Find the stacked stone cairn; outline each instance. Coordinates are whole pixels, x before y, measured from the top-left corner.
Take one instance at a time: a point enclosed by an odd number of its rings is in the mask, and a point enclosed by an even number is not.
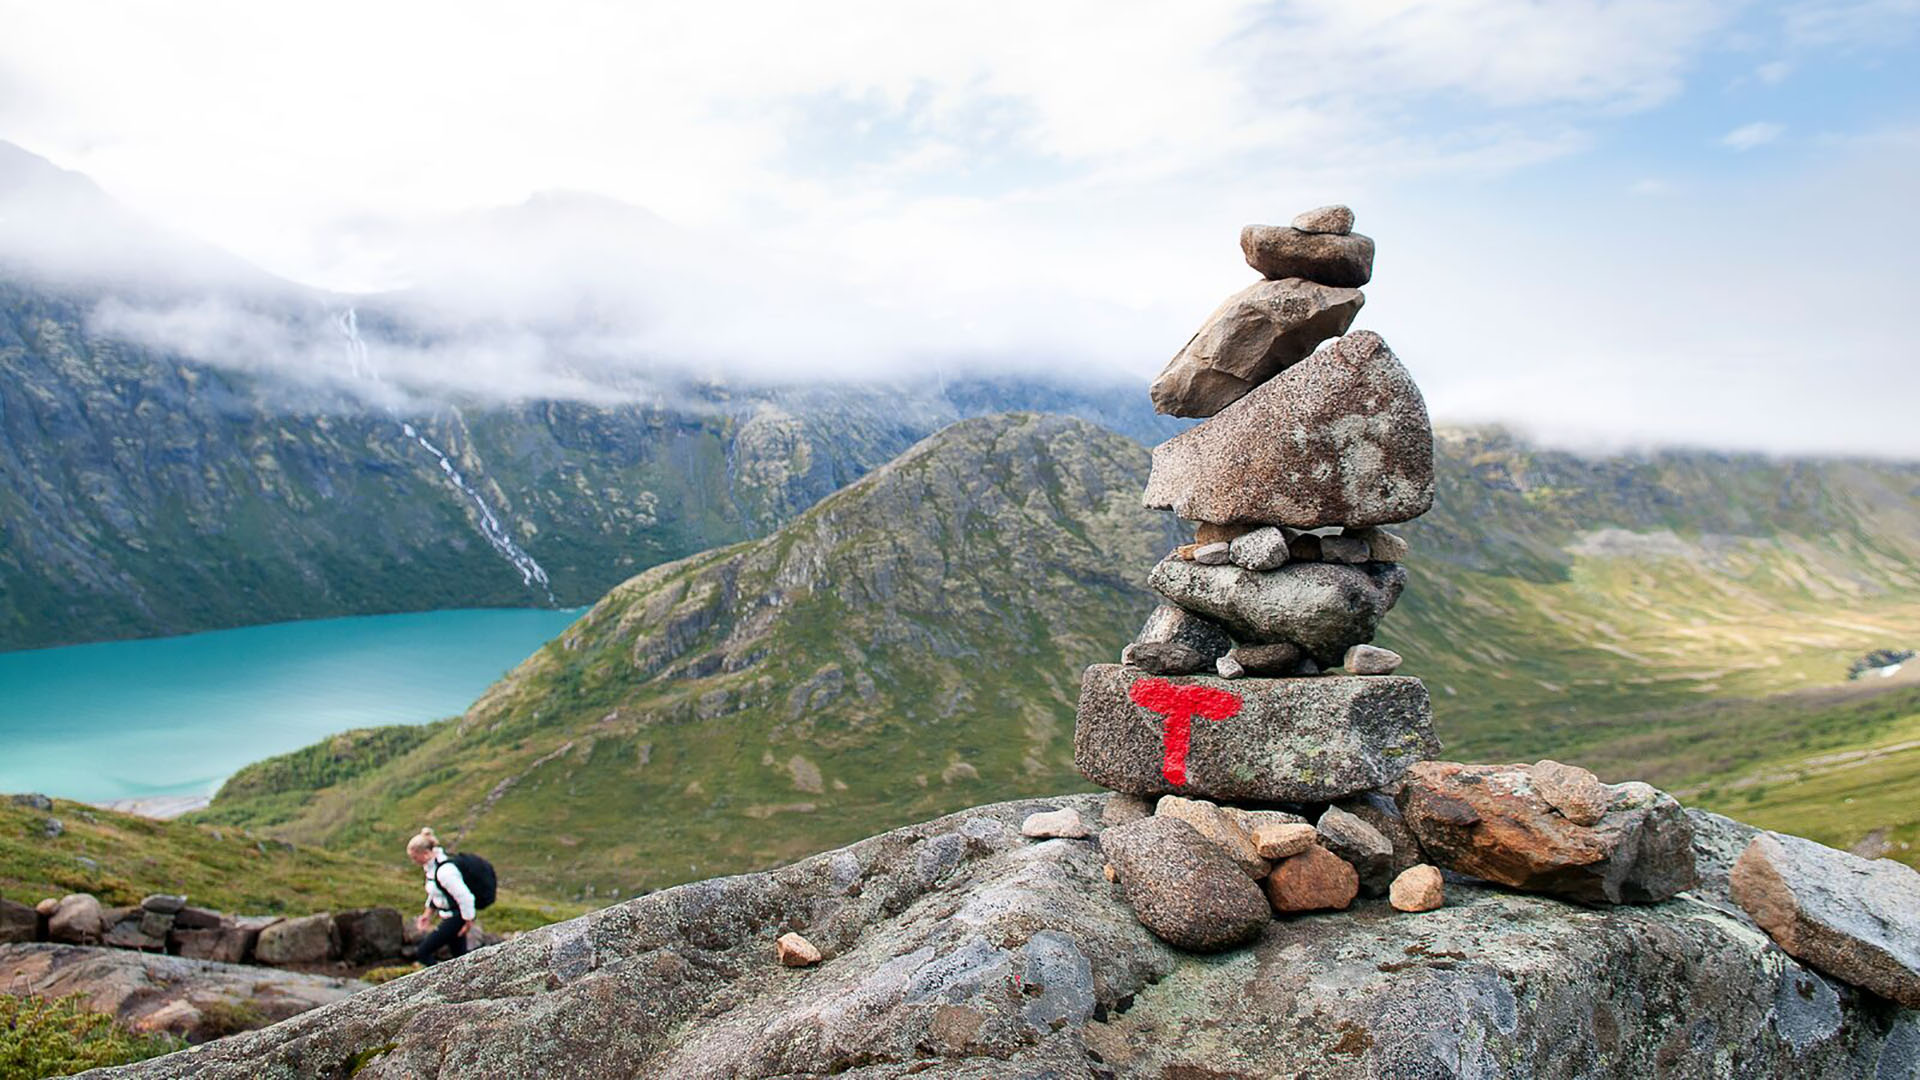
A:
[[[1337,205],[1301,214],[1290,227],[1247,226],[1240,246],[1261,280],[1222,302],[1150,386],[1159,412],[1206,420],[1156,448],[1144,502],[1192,522],[1195,536],[1152,569],[1148,583],[1163,600],[1117,664],[1096,664],[1083,675],[1074,752],[1081,773],[1112,791],[1099,844],[1141,923],[1174,946],[1206,952],[1246,943],[1278,915],[1345,909],[1360,895],[1383,896],[1399,911],[1428,911],[1444,903],[1443,869],[1589,903],[1663,900],[1695,882],[1690,825],[1675,800],[1643,784],[1605,785],[1584,770],[1562,765],[1468,766],[1427,760],[1439,753],[1428,695],[1420,679],[1395,674],[1403,658],[1369,642],[1406,585],[1407,541],[1384,527],[1418,518],[1434,502],[1433,437],[1425,402],[1413,379],[1377,333],[1350,330],[1372,272],[1374,241],[1352,231],[1353,212]]]

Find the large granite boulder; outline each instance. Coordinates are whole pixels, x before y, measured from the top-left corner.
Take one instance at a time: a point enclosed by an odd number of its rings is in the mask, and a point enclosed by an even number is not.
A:
[[[1265,382],[1205,422],[1156,447],[1144,500],[1146,507],[1172,510],[1184,519],[1231,524],[1272,524],[1304,529],[1338,525],[1357,527],[1407,521],[1428,511],[1434,494],[1432,430],[1424,400],[1415,382],[1377,334],[1357,330]]]
[[[108,929],[102,906],[91,894],[70,894],[61,898],[48,919],[48,937],[51,941],[82,945],[99,943]]]
[[[1799,837],[1763,832],[1754,837],[1730,873],[1731,896],[1784,951],[1830,975],[1884,996],[1909,1008],[1920,1009],[1920,872],[1887,859],[1867,860]]]
[[[39,915],[35,908],[15,901],[0,898],[0,943],[27,942],[33,941],[38,937]]]
[[[1305,562],[1289,563],[1269,572],[1250,571],[1234,565],[1210,566],[1169,557],[1156,564],[1149,576],[1149,586],[1174,604],[1219,621],[1244,642],[1295,644],[1323,667],[1341,666],[1350,647],[1369,641],[1404,589],[1408,573],[1398,564],[1374,563],[1347,565]]]
[[[1265,802],[1325,802],[1382,786],[1413,764],[1438,752],[1427,691],[1418,679],[1398,676],[1283,679],[1154,678],[1117,664],[1089,666],[1082,679],[1075,736],[1075,763],[1084,776],[1102,787],[1143,796],[1174,794],[1218,800]],[[1188,694],[1232,701],[1218,720],[1200,712],[1172,716]]]
[[[1365,302],[1359,290],[1335,288],[1296,278],[1279,281],[1261,281],[1224,301],[1154,380],[1149,391],[1157,412],[1184,417],[1211,417],[1269,379],[1308,356],[1321,342],[1345,333]]]
[[[42,943],[0,946],[0,993],[49,997],[83,994],[92,1010],[110,1014],[136,1030],[163,1031],[197,1041],[232,1034],[236,1023],[259,1027],[348,997],[368,984],[348,979],[214,963],[119,949]]]
[[[239,964],[249,959],[252,949],[260,930],[233,926],[181,929],[176,926],[169,939],[172,951],[185,958]]]
[[[1524,890],[1549,894],[1589,904],[1662,901],[1696,884],[1696,872],[1690,821],[1673,798],[1641,782],[1612,785],[1609,810],[1593,826],[1582,825],[1560,813],[1536,788],[1529,765],[1467,765],[1428,760],[1407,769],[1397,801],[1428,860],[1441,867]]]
[[[1104,831],[1099,848],[1116,871],[1130,907],[1143,925],[1168,944],[1193,952],[1215,952],[1243,944],[1260,933],[1270,919],[1267,902],[1256,882],[1222,850],[1185,820],[1159,813],[1152,817]]]
[[[1444,908],[1411,917],[1364,899],[1347,910],[1269,922],[1246,949],[1198,958],[1158,941],[1101,873],[1105,855],[1084,841],[1025,842],[1017,826],[1036,809],[1071,807],[1095,821],[1103,795],[980,806],[765,872],[705,881],[653,893],[374,988],[269,1028],[99,1074],[112,1077],[272,1080],[356,1074],[356,1080],[460,1076],[709,1078],[837,1075],[857,1079],[1056,1077],[1065,1078],[1267,1077],[1641,1080],[1646,1077],[1911,1077],[1920,1065],[1920,1014],[1826,979],[1789,958],[1705,888],[1659,905],[1584,910],[1544,897],[1450,881]],[[781,967],[773,943],[788,931],[802,932],[827,958],[811,969]],[[1711,841],[1732,824],[1705,814],[1695,838]]]
[[[1336,287],[1359,288],[1370,281],[1375,245],[1370,237],[1350,232],[1310,232],[1291,227],[1247,225],[1241,233],[1241,246],[1248,265],[1269,279],[1302,278]]]
[[[331,915],[323,913],[304,917],[277,921],[261,930],[255,943],[254,956],[259,963],[278,966],[312,965],[340,958],[339,932]]]
[[[403,921],[399,912],[391,908],[377,907],[344,911],[333,916],[340,949],[340,958],[349,964],[363,965],[400,957],[403,946]]]

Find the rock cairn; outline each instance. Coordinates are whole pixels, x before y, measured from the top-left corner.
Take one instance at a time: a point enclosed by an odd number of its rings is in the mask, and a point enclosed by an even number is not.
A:
[[[1278,915],[1344,909],[1364,893],[1409,913],[1432,910],[1445,902],[1442,869],[1591,904],[1661,900],[1694,883],[1691,831],[1677,802],[1644,784],[1604,785],[1589,772],[1563,765],[1468,766],[1427,760],[1439,753],[1428,695],[1420,679],[1396,674],[1403,658],[1370,642],[1406,586],[1407,541],[1385,527],[1420,517],[1434,502],[1433,432],[1419,387],[1377,333],[1350,330],[1372,272],[1373,240],[1352,232],[1353,212],[1337,205],[1299,215],[1289,227],[1247,226],[1240,247],[1262,280],[1224,301],[1154,380],[1150,393],[1159,412],[1206,420],[1156,448],[1144,502],[1190,521],[1195,536],[1152,569],[1148,582],[1163,600],[1117,664],[1096,664],[1083,675],[1075,739],[1075,765],[1091,780],[1114,791],[1098,842],[1139,920],[1169,944],[1204,952],[1242,944]]]

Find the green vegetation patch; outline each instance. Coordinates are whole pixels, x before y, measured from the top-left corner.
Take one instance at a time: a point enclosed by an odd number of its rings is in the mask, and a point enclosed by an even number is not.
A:
[[[92,893],[109,905],[132,905],[153,892],[184,893],[197,905],[237,914],[299,914],[383,905],[407,912],[419,906],[422,896],[420,872],[406,861],[396,840],[387,860],[296,845],[245,828],[148,819],[58,799],[49,811],[40,811],[0,797],[0,895],[26,902],[76,892]],[[579,905],[556,903],[521,890],[505,892],[486,914],[486,925],[497,930],[529,929],[581,913]]]
[[[135,1033],[110,1015],[89,1010],[84,994],[51,999],[32,996],[17,997],[0,995],[0,1080],[35,1080],[148,1059],[186,1048],[186,1041],[169,1035]]]

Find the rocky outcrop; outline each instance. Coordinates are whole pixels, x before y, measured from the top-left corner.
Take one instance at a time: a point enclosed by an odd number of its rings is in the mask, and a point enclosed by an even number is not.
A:
[[[1405,775],[1398,800],[1407,823],[1427,857],[1445,868],[1530,891],[1546,893],[1590,904],[1658,901],[1696,884],[1691,824],[1676,800],[1640,782],[1606,786],[1604,811],[1588,825],[1562,813],[1537,786],[1529,766],[1491,766],[1429,761],[1412,766]]]
[[[1920,1009],[1920,872],[1886,859],[1868,860],[1802,838],[1766,832],[1754,837],[1730,873],[1731,894],[1744,910],[1784,951],[1831,975],[1869,989],[1913,1009]]]
[[[1357,899],[1347,910],[1267,921],[1246,950],[1202,960],[1165,945],[1139,923],[1092,841],[1021,839],[1018,825],[1033,812],[1072,807],[1088,822],[1101,819],[1100,795],[986,806],[873,838],[772,872],[706,881],[654,893],[366,991],[275,1026],[97,1076],[261,1080],[357,1074],[358,1080],[473,1076],[894,1077],[1316,1077],[1583,1078],[1799,1076],[1908,1077],[1920,1066],[1920,1015],[1801,967],[1737,914],[1717,884],[1662,903],[1591,910],[1460,880],[1449,884],[1444,908],[1400,915],[1384,899]],[[825,960],[810,969],[781,966],[774,941],[795,930],[819,947]],[[1694,814],[1704,852],[1744,845],[1732,822]],[[1704,878],[1723,882],[1725,861]]]
[[[0,945],[0,993],[49,997],[83,994],[92,1010],[112,1015],[137,1030],[170,1033],[198,1041],[269,1024],[348,997],[367,986],[356,980],[207,962],[100,947],[33,943]]]

